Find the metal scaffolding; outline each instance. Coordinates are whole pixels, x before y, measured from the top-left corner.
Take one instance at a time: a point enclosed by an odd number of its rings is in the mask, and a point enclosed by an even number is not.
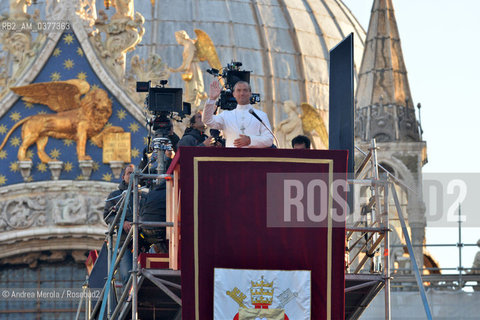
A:
[[[173,176],[165,174],[144,174],[136,170],[131,176],[127,190],[123,192],[115,208],[117,212],[106,233],[106,239],[108,251],[107,265],[108,275],[100,296],[92,310],[91,305],[91,300],[80,301],[76,319],[79,319],[81,306],[84,302],[86,307],[86,319],[114,319],[138,319],[139,290],[146,280],[150,282],[176,305],[174,319],[181,319],[180,274],[176,263],[178,243],[178,219],[179,199],[178,194],[173,191]],[[169,269],[155,270],[141,269],[138,261],[139,249],[139,230],[142,226],[152,228],[167,228],[167,239],[169,239]],[[139,182],[144,179],[166,180],[167,188],[167,222],[141,222],[139,218]],[[123,287],[120,297],[117,295],[115,274],[119,268],[120,262],[126,250],[130,250],[130,244],[132,248],[132,267],[128,281]],[[133,223],[122,246],[120,246],[120,235],[124,225],[129,201],[133,201]],[[131,317],[127,316],[131,309]],[[86,285],[83,290],[88,290]]]
[[[172,175],[158,175],[146,174],[136,171],[132,174],[128,188],[123,194],[117,205],[117,214],[106,232],[106,241],[108,245],[108,275],[100,298],[92,308],[93,303],[88,299],[80,301],[77,316],[79,320],[81,306],[84,304],[86,319],[123,319],[127,318],[138,319],[139,289],[147,283],[161,291],[163,296],[175,306],[176,314],[170,318],[181,319],[181,299],[180,272],[178,262],[180,206],[179,169],[175,169]],[[371,197],[361,208],[360,220],[347,224],[346,233],[346,247],[350,257],[346,262],[346,283],[345,294],[351,297],[356,295],[355,307],[346,306],[346,319],[358,319],[370,302],[383,288],[385,296],[385,319],[391,319],[391,307],[390,298],[392,283],[412,283],[418,285],[427,320],[432,318],[424,287],[424,282],[441,283],[458,281],[460,288],[465,282],[480,281],[479,275],[462,274],[466,269],[461,266],[461,249],[464,245],[461,240],[461,230],[459,230],[459,241],[456,245],[459,249],[459,275],[421,275],[420,271],[425,270],[417,265],[405,220],[395,186],[415,191],[389,172],[378,163],[376,143],[374,139],[368,153],[358,149],[365,157],[348,184],[366,186],[370,187]],[[151,227],[167,227],[169,269],[141,269],[138,260],[139,245],[138,240],[139,229],[141,225]],[[165,179],[167,184],[167,222],[149,223],[139,221],[139,183],[140,179]],[[393,213],[398,217],[406,244],[401,246],[407,248],[411,265],[408,271],[413,272],[414,276],[395,273],[400,269],[392,269],[390,261],[390,210],[394,207],[389,204],[390,198],[395,202]],[[133,248],[132,270],[122,293],[119,298],[115,289],[115,273],[119,266],[121,258],[128,248],[130,242]],[[124,227],[128,201],[133,201],[133,222],[122,247],[120,245],[120,231]],[[379,169],[385,172],[380,174]],[[88,290],[86,285],[83,290]]]
[[[373,139],[368,154],[357,148],[365,157],[355,173],[354,179],[349,179],[349,183],[353,185],[363,185],[369,187],[372,195],[367,203],[361,207],[361,219],[347,226],[346,240],[347,244],[347,251],[352,255],[347,264],[347,271],[353,268],[353,274],[347,274],[346,279],[353,279],[358,275],[364,276],[363,269],[368,262],[370,262],[368,273],[380,275],[383,283],[385,296],[385,319],[391,319],[390,293],[391,289],[390,249],[389,236],[389,202],[390,192],[395,204],[396,213],[401,224],[402,232],[404,236],[416,282],[419,289],[427,319],[432,319],[431,313],[419,268],[414,255],[413,248],[395,186],[398,185],[416,192],[404,184],[396,177],[390,173],[378,163],[376,143]],[[357,319],[366,307],[365,305],[348,315],[348,319]],[[365,284],[346,288],[347,293],[367,286],[368,282]],[[375,294],[379,292],[381,288],[374,286]],[[380,167],[385,173],[380,176],[379,169]],[[367,171],[371,173],[369,177],[364,177]],[[377,253],[383,248],[381,256]],[[372,284],[376,281],[372,280]]]

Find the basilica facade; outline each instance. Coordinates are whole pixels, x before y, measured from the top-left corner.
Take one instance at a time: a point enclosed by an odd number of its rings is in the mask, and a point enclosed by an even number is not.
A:
[[[365,149],[373,137],[382,145],[381,164],[421,191],[421,168],[426,161],[426,147],[418,130],[394,17],[389,14],[388,1],[374,1],[379,16],[371,21],[368,35],[349,10],[340,0],[271,0],[267,1],[161,0],[142,1],[48,0],[43,1],[11,0],[0,2],[0,165],[0,287],[13,288],[33,287],[80,286],[85,279],[84,263],[89,251],[102,247],[106,229],[102,216],[105,197],[119,184],[121,168],[128,163],[138,164],[146,144],[148,111],[144,107],[145,94],[136,92],[136,81],[151,81],[152,86],[168,79],[168,86],[183,88],[183,100],[192,104],[192,110],[202,110],[212,76],[205,71],[209,68],[220,69],[233,62],[242,62],[242,69],[250,71],[252,90],[261,94],[259,108],[266,112],[277,135],[282,137],[279,147],[288,147],[290,132],[281,124],[294,121],[296,130],[311,137],[316,148],[328,148],[317,130],[305,126],[311,114],[328,129],[328,101],[329,51],[350,33],[354,33],[354,56],[356,88],[356,140]],[[0,301],[0,315],[22,314],[24,319],[36,319],[37,314],[74,316],[76,304],[6,301]],[[408,212],[415,242],[423,244],[425,227],[421,198],[405,194],[402,200]],[[379,37],[388,42],[390,57],[380,50]],[[175,123],[175,131],[181,136],[185,123]],[[69,129],[60,124],[68,112]],[[91,100],[100,101],[91,109]]]

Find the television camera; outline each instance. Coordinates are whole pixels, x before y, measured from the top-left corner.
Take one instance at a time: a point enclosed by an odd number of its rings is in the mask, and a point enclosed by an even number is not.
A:
[[[211,69],[207,69],[207,72],[216,77],[225,79],[226,81],[225,85],[221,92],[219,100],[217,102],[217,106],[224,110],[231,110],[235,109],[237,105],[237,101],[233,96],[233,89],[235,85],[238,81],[244,81],[250,83],[250,75],[251,71],[239,70],[243,63],[235,61],[233,61],[224,68],[222,73],[218,70],[213,68]],[[252,93],[252,95],[250,99],[250,103],[253,104],[260,102],[260,94],[256,93]]]
[[[153,153],[149,163],[151,164],[155,161],[157,164],[156,172],[160,173],[164,173],[166,169],[165,151],[171,151],[172,147],[171,140],[167,137],[171,134],[173,126],[170,118],[179,122],[192,112],[190,103],[182,102],[182,88],[166,88],[167,80],[161,80],[159,86],[151,87],[151,81],[145,82],[137,82],[136,92],[148,92],[145,101],[146,110],[154,117],[146,120],[149,128],[148,141],[148,153]],[[152,129],[154,133],[152,138]],[[156,159],[162,159],[159,161]]]
[[[137,82],[137,92],[148,92],[145,102],[145,105],[148,111],[153,115],[153,119],[148,124],[153,127],[154,131],[162,134],[162,136],[167,136],[172,128],[171,119],[181,122],[183,118],[184,118],[191,113],[191,107],[190,103],[182,102],[182,88],[165,88],[165,85],[169,82],[166,80],[161,80],[159,86],[151,87],[151,81],[145,82]]]

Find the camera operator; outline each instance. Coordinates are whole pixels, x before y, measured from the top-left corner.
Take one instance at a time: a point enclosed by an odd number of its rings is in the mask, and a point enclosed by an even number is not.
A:
[[[209,98],[206,103],[203,115],[203,121],[208,127],[216,129],[223,130],[226,141],[226,147],[267,148],[272,146],[273,142],[273,136],[262,123],[255,118],[249,111],[251,109],[262,119],[263,123],[271,129],[267,115],[262,111],[253,108],[249,101],[252,94],[250,84],[244,81],[237,81],[233,88],[233,96],[237,102],[237,109],[225,111],[218,115],[214,115],[216,108],[215,102],[221,93],[221,88],[218,81],[214,80],[210,86]]]
[[[144,197],[140,211],[140,222],[166,222],[166,183],[164,179],[158,184],[150,186],[150,190]],[[150,246],[154,244],[156,253],[160,252],[164,253],[168,252],[168,243],[166,239],[166,227],[150,227],[142,226],[140,230],[140,247],[144,248],[146,252]]]
[[[183,136],[178,143],[178,146],[204,146],[211,147],[216,146],[215,139],[207,136],[204,132],[206,127],[202,120],[202,116],[201,112],[197,112],[197,113],[193,115],[190,119],[188,129],[187,127]]]
[[[157,185],[152,179],[142,180],[141,184],[149,188],[147,193],[143,193],[140,205],[140,211],[139,213],[140,223],[147,222],[166,222],[166,185],[165,180],[161,180]],[[166,227],[153,227],[141,225],[139,232],[139,248],[144,252],[152,250],[157,253],[164,253],[168,252],[168,243],[166,239]],[[151,154],[147,154],[148,148],[145,148],[139,167],[142,172],[153,174],[157,174],[158,161],[164,161],[159,158],[158,150],[154,147]],[[164,169],[168,168],[174,154],[173,150],[165,150],[165,164]]]
[[[132,164],[128,164],[125,168],[122,175],[122,180],[119,185],[117,190],[111,192],[107,198],[104,210],[104,221],[108,224],[112,223],[117,213],[121,214],[121,210],[116,207],[118,203],[121,199],[123,194],[128,188],[130,176],[134,171],[135,166]],[[125,250],[120,262],[119,269],[120,281],[122,281],[124,285],[127,283],[129,276],[129,271],[132,265],[132,259],[131,244],[129,249]],[[122,231],[116,235],[120,237],[120,246],[122,246],[125,241],[127,235],[131,228],[131,223],[133,220],[133,194],[132,192],[128,205]]]

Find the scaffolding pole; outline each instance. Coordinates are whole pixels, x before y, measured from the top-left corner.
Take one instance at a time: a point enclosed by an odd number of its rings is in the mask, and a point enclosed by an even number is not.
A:
[[[171,222],[139,222],[139,201],[138,184],[140,179],[164,179],[171,178],[171,175],[163,174],[143,174],[138,171],[134,171],[131,176],[127,190],[124,193],[116,206],[121,209],[121,214],[116,214],[106,234],[106,239],[110,245],[107,246],[108,252],[108,275],[99,300],[96,305],[93,311],[89,313],[87,319],[92,319],[95,314],[99,311],[98,319],[103,319],[106,313],[107,319],[125,318],[129,303],[131,306],[131,319],[138,320],[138,291],[145,276],[141,272],[139,268],[138,256],[139,244],[139,226],[144,225],[150,227],[172,227],[175,225]],[[113,311],[114,301],[113,275],[118,267],[123,254],[127,250],[130,243],[132,243],[132,269],[127,283],[124,287],[121,297],[117,302],[115,309]],[[133,218],[132,225],[121,248],[120,247],[120,241],[129,201],[133,201]],[[118,221],[117,238],[113,246],[113,235],[116,227]],[[131,195],[134,200],[129,200]],[[127,302],[127,296],[131,297]]]
[[[370,187],[371,196],[369,201],[362,207],[362,216],[361,220],[366,225],[359,227],[359,222],[355,223],[352,228],[347,228],[347,240],[350,239],[354,232],[360,233],[359,237],[349,249],[354,257],[348,264],[348,268],[353,264],[356,259],[361,260],[353,273],[359,273],[368,259],[371,259],[371,269],[375,273],[381,272],[384,284],[385,320],[391,320],[391,273],[390,262],[389,215],[389,197],[393,196],[398,217],[402,226],[402,232],[406,240],[413,273],[420,291],[422,301],[428,320],[432,319],[430,309],[417,263],[413,252],[413,248],[396,191],[395,186],[397,184],[411,191],[417,193],[414,189],[404,183],[378,163],[377,151],[377,147],[375,139],[373,139],[368,154],[356,147],[365,157],[356,174],[355,180],[349,180],[349,184],[358,184]],[[383,257],[379,257],[375,254],[379,249],[380,245],[383,245]],[[367,170],[367,163],[370,163],[370,177],[363,175],[362,172]],[[379,168],[386,172],[379,177]],[[357,251],[353,251],[357,245],[361,248]],[[364,243],[359,242],[363,239]]]
[[[390,285],[389,239],[388,235],[390,231],[389,225],[388,184],[388,175],[383,175],[380,178],[379,169],[380,166],[378,162],[376,141],[373,138],[368,154],[357,148],[365,157],[355,174],[355,178],[349,181],[350,184],[369,186],[371,196],[368,202],[362,208],[362,216],[361,221],[355,223],[352,228],[347,228],[347,242],[356,232],[359,236],[349,248],[354,256],[349,262],[348,267],[358,258],[359,262],[354,271],[354,274],[358,274],[362,269],[369,258],[370,260],[372,273],[381,274],[380,280],[383,284],[385,291],[385,320],[391,320]],[[378,283],[378,280],[347,288],[346,292],[357,290]],[[348,319],[356,319],[362,313],[356,312]],[[376,255],[383,243],[383,256]],[[369,172],[369,176],[365,176],[364,172]],[[361,247],[355,252],[352,250]]]
[[[384,261],[385,289],[384,287],[385,293],[385,320],[391,320],[391,311],[390,284],[391,286],[390,277],[390,251],[389,236],[389,232],[385,232],[384,241],[384,250],[383,255]],[[384,183],[384,214],[382,215],[383,225],[384,229],[389,227],[389,216],[388,193],[388,184]],[[389,177],[385,174],[385,180]]]
[[[413,249],[408,232],[405,221],[395,188],[392,183],[391,188],[392,192],[397,211],[398,216],[400,220],[403,232],[412,264],[412,266],[420,293],[427,319],[432,320],[432,317],[422,280],[417,263],[415,258]]]
[[[133,231],[133,252],[131,277],[132,278],[132,320],[138,320],[138,315],[137,311],[138,303],[138,281],[137,283],[138,275],[138,238],[139,234],[138,230],[139,220],[138,222],[139,217],[138,188],[135,186],[138,186],[138,174],[133,174],[133,183],[135,187],[133,189],[133,221],[132,225]],[[129,287],[125,288],[129,290]],[[159,161],[162,163],[164,161]]]
[[[459,252],[459,263],[458,267],[459,277],[459,285],[461,289],[463,287],[462,276],[463,269],[462,262],[462,247],[463,249],[461,226],[462,222],[461,211],[461,206],[459,203],[458,212],[458,244],[457,244]]]
[[[119,226],[118,229],[118,235],[115,244],[115,248],[111,257],[111,261],[116,261],[119,246],[120,242],[120,233],[122,232],[126,214],[129,200],[132,189],[132,184],[133,180],[131,179],[128,186],[126,194]],[[105,314],[105,310],[107,305],[106,302],[109,298],[112,293],[111,286],[112,281],[114,272],[115,271],[114,266],[111,262],[110,265],[107,280],[105,284],[105,289],[100,310],[100,314],[98,319],[103,319]],[[114,223],[118,218],[116,217],[109,230],[113,229]]]

